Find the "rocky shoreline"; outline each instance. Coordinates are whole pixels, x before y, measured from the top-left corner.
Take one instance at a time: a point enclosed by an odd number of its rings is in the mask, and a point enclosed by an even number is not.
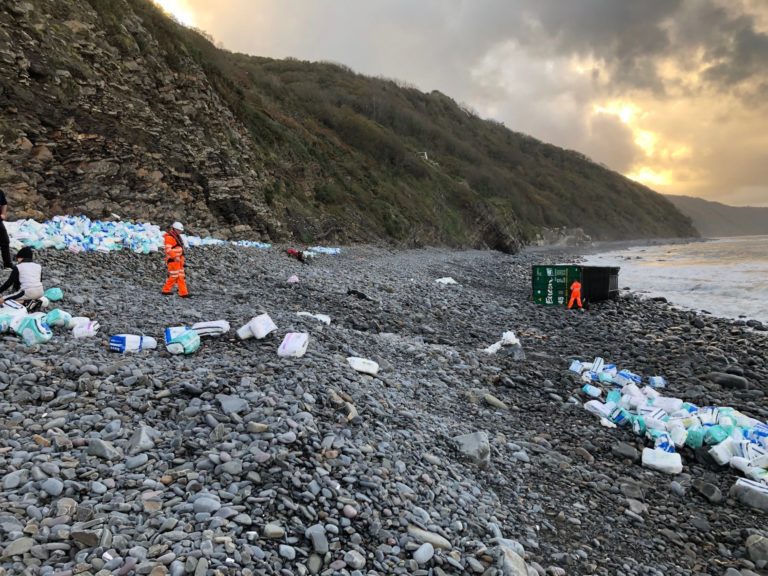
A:
[[[697,315],[627,294],[583,312],[537,307],[530,300],[530,264],[571,260],[569,252],[525,253],[513,256],[493,252],[437,250],[398,251],[361,246],[303,265],[279,252],[217,246],[193,249],[187,264],[192,299],[162,298],[163,264],[159,255],[42,253],[47,285],[64,289],[62,309],[100,321],[101,336],[82,341],[59,329],[50,343],[27,349],[15,336],[0,335],[0,535],[4,544],[0,574],[84,574],[224,574],[456,574],[747,575],[766,573],[768,515],[729,498],[736,474],[686,450],[683,474],[672,477],[640,467],[638,456],[644,442],[627,431],[606,429],[583,408],[579,385],[567,370],[570,359],[600,356],[643,375],[663,374],[670,383],[667,393],[703,405],[731,406],[763,420],[768,419],[768,337],[738,322]],[[106,340],[113,333],[145,333],[159,338],[166,326],[221,318],[230,321],[233,331],[188,357],[170,356],[165,350],[122,356],[107,351]],[[265,341],[236,341],[234,330],[261,311],[269,313],[280,329]],[[302,359],[277,358],[277,344],[287,331],[309,331],[309,350]],[[527,356],[523,361],[501,351],[492,357],[481,352],[508,330],[516,331]],[[382,366],[377,377],[355,374],[344,360],[349,356],[371,358]],[[459,453],[455,437],[479,432],[475,459]],[[737,388],[724,387],[708,377],[715,371],[742,376]],[[300,311],[331,315],[330,326],[295,314]],[[441,286],[434,279],[452,276],[459,286]],[[285,283],[292,273],[300,277],[298,285]]]

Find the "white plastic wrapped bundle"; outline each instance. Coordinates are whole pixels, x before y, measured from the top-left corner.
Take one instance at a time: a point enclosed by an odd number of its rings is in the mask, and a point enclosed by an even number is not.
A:
[[[53,336],[49,326],[45,322],[45,314],[40,313],[16,316],[11,325],[12,329],[21,337],[24,342],[27,346],[48,342]]]
[[[678,410],[682,407],[683,400],[678,398],[664,397],[659,397],[653,400],[653,405],[658,407],[665,411],[667,414],[671,414]]]
[[[166,349],[172,354],[191,354],[197,351],[200,347],[201,343],[199,334],[196,331],[183,326],[165,328],[165,339]]]
[[[379,370],[379,365],[374,361],[368,359],[357,357],[348,357],[347,361],[352,369],[358,372],[376,376]]]
[[[306,352],[308,347],[309,337],[309,333],[288,333],[285,336],[278,350],[278,356],[285,357],[302,357]]]
[[[73,319],[71,314],[58,308],[56,308],[47,313],[46,321],[49,326],[56,327],[63,327],[69,329],[73,327],[72,320]]]
[[[226,333],[230,330],[230,324],[225,320],[217,320],[213,321],[198,322],[191,327],[201,338],[208,337],[210,338],[219,337]]]

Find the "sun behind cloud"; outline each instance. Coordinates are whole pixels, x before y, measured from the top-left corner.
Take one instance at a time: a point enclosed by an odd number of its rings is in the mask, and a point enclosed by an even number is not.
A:
[[[187,0],[154,0],[155,3],[162,9],[173,17],[180,23],[188,27],[193,27],[195,24],[195,17],[193,11],[187,2]]]

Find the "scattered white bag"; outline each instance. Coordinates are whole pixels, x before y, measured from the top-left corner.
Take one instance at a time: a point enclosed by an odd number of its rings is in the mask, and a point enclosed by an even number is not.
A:
[[[217,321],[198,322],[192,326],[192,330],[196,331],[201,338],[208,337],[219,337],[230,331],[230,324],[225,320],[215,320]]]
[[[507,331],[502,334],[501,340],[482,350],[487,354],[496,354],[502,347],[509,346],[520,345],[520,342],[513,331]]]
[[[81,324],[86,324],[92,321],[87,317],[72,317],[71,321],[70,322],[70,326],[73,328]]]
[[[249,327],[253,335],[256,339],[263,339],[278,328],[269,315],[265,313],[255,317],[248,324]]]
[[[437,279],[436,278],[435,282],[443,285],[457,285],[458,283],[456,280],[451,277],[445,277]]]
[[[299,279],[297,275],[292,275],[287,279],[287,283],[290,284],[294,284],[299,282]]]
[[[310,317],[315,319],[329,326],[331,322],[330,316],[322,314],[312,314],[308,312],[301,311],[296,313],[299,316],[306,317]]]
[[[309,333],[296,333],[292,332],[287,334],[286,334],[278,350],[278,356],[285,357],[302,357],[306,352],[308,347],[309,337]]]
[[[682,463],[680,453],[670,453],[661,449],[653,448],[644,448],[642,454],[642,465],[648,468],[671,474],[678,474],[682,472]]]
[[[96,336],[100,328],[98,321],[90,321],[86,322],[82,322],[75,325],[72,330],[74,337],[79,339],[88,338]]]
[[[237,330],[237,335],[242,341],[254,337],[258,339],[262,339],[272,332],[277,329],[277,327],[268,314],[264,313],[251,319],[250,321]]]
[[[374,361],[358,357],[348,357],[347,361],[353,370],[374,376],[379,372],[379,365]]]

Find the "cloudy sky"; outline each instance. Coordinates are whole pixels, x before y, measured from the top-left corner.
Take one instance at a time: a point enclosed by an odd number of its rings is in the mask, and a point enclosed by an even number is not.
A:
[[[659,191],[698,196],[735,205],[768,205],[768,0],[216,0],[156,0],[183,23],[203,29],[229,50],[264,56],[339,62],[368,75],[400,79],[427,91],[438,90],[517,131],[578,151]]]

